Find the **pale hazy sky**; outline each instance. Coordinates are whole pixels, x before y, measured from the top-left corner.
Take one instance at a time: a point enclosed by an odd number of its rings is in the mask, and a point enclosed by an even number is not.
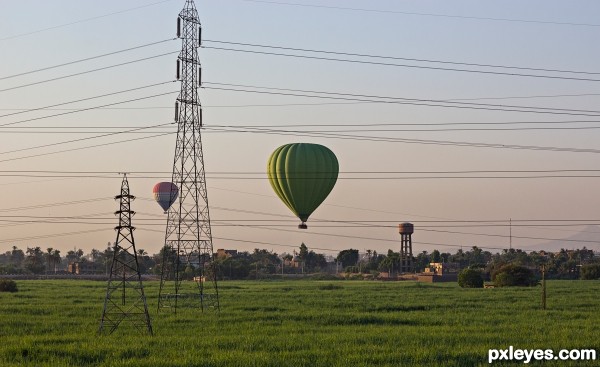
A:
[[[330,254],[349,247],[385,252],[399,249],[398,222],[415,222],[414,251],[438,249],[453,252],[459,247],[507,248],[510,243],[508,221],[512,217],[512,246],[534,248],[550,239],[568,238],[586,227],[549,224],[600,224],[599,178],[585,177],[523,179],[514,176],[600,176],[599,158],[600,73],[598,48],[600,1],[453,1],[197,0],[205,46],[317,57],[321,60],[201,48],[204,86],[200,93],[204,111],[203,139],[214,247],[250,250],[256,247],[289,253],[302,243]],[[176,18],[185,1],[0,0],[0,252],[17,247],[104,249],[115,237],[117,203],[111,198],[119,192],[121,179],[117,172],[130,172],[130,187],[138,199],[133,203],[136,246],[154,254],[164,241],[164,214],[150,198],[153,183],[170,178],[175,136],[150,137],[177,130],[174,125],[56,145],[50,144],[171,122],[178,83],[172,83],[180,41],[174,39]],[[342,173],[331,195],[309,220],[309,230],[296,230],[297,223],[269,186],[264,173],[268,157],[276,147],[291,142],[312,142],[326,145],[337,155]],[[361,95],[332,99],[221,90],[215,88],[278,92],[254,87],[264,87]],[[217,43],[221,41],[390,57],[395,59],[297,51]],[[164,40],[156,45],[19,76],[14,75]],[[275,134],[241,132],[240,128],[261,126],[287,132]],[[39,82],[154,56],[158,57],[48,82]],[[161,85],[70,104],[62,103],[157,84]],[[443,108],[434,100],[461,100],[460,108]],[[168,93],[173,93],[98,109],[92,107]],[[400,104],[389,97],[416,99],[422,105]],[[597,243],[570,243],[564,246],[600,249]],[[305,131],[322,136],[292,136],[289,131]],[[13,113],[58,104],[54,109]],[[515,68],[485,67],[471,64],[520,67]],[[460,146],[443,142],[482,143]],[[361,62],[330,61],[321,58],[353,60]],[[67,173],[39,173],[22,171],[58,171]],[[221,86],[217,82],[251,87]],[[307,94],[293,91],[277,91],[286,94]],[[434,220],[469,221],[443,223]],[[363,137],[350,139],[339,134]]]

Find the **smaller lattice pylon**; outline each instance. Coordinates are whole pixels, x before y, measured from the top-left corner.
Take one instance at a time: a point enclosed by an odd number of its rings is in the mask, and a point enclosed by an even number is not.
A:
[[[130,202],[136,198],[130,192],[127,177],[124,173],[120,195],[115,196],[115,200],[120,200],[119,210],[114,213],[119,216],[119,224],[115,228],[117,235],[113,250],[113,257],[101,321],[98,333],[112,333],[123,323],[128,324],[139,331],[152,335],[152,329],[139,268],[133,233],[132,218],[135,212],[131,210]]]

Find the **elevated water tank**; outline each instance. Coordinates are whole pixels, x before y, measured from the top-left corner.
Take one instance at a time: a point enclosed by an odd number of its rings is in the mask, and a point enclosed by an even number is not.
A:
[[[414,231],[414,227],[412,223],[404,222],[406,223],[403,223],[399,224],[399,233],[402,234],[412,234]]]

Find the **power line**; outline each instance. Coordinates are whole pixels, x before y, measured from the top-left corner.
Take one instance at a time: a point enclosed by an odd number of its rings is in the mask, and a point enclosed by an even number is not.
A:
[[[600,125],[595,126],[547,126],[525,127],[509,127],[491,128],[487,127],[475,128],[470,127],[454,128],[431,128],[423,129],[413,128],[403,129],[399,128],[393,129],[370,129],[366,128],[338,129],[298,130],[279,130],[284,132],[327,133],[351,133],[359,132],[363,133],[367,132],[371,133],[376,132],[445,132],[468,131],[529,131],[552,130],[568,130],[572,131],[593,130],[600,129]],[[4,133],[27,134],[102,134],[115,129],[129,129],[133,127],[125,126],[121,127],[99,126],[95,127],[87,126],[72,126],[70,127],[37,127],[39,131],[34,130],[30,127],[0,127]],[[203,127],[207,133],[226,132],[235,127],[231,125],[211,125]],[[154,131],[143,131],[133,132],[130,133],[141,133],[145,134],[154,133]],[[283,125],[274,125],[270,127],[277,127],[284,128],[289,126]],[[245,127],[253,127],[250,125],[242,125]],[[222,131],[217,130],[220,128],[227,129]],[[341,127],[345,125],[335,125]]]
[[[203,40],[203,42],[244,46],[273,49],[277,49],[295,51],[317,53],[321,53],[337,55],[362,57],[382,59],[399,60],[447,64],[494,68],[507,69],[524,70],[563,73],[579,74],[590,75],[600,75],[600,72],[594,72],[556,69],[527,67],[503,65],[461,62],[442,60],[425,59],[378,55],[324,50],[300,48],[288,47],[275,45],[271,45],[215,40]],[[210,47],[202,46],[206,48]]]
[[[600,116],[600,111],[594,110],[565,109],[559,108],[515,105],[461,102],[449,100],[408,98],[402,97],[385,96],[323,91],[271,87],[212,82],[203,82],[203,84],[258,89],[264,89],[269,91],[262,91],[233,89],[204,86],[207,89],[228,90],[242,92],[271,94],[276,95],[285,95],[316,98],[336,99],[358,101],[365,101],[361,98],[372,98],[380,100],[384,103],[393,103],[428,106],[486,110],[516,112],[542,113],[547,114],[573,115],[592,116]],[[309,93],[311,94],[302,94],[282,93],[287,92]],[[580,114],[574,112],[584,112],[587,114]],[[359,99],[344,97],[358,97]],[[372,101],[372,99],[366,101]]]
[[[78,63],[96,59],[117,54],[146,47],[155,45],[160,44],[166,42],[175,40],[177,38],[171,38],[173,39],[168,39],[145,44],[124,49],[103,54],[85,58],[72,61],[64,63],[51,66],[28,71],[2,77],[0,77],[0,80],[3,80],[30,74],[48,70]]]
[[[334,10],[341,10],[362,12],[388,14],[396,14],[422,16],[431,17],[454,18],[458,19],[479,20],[505,22],[530,23],[534,24],[557,25],[571,26],[594,27],[600,27],[600,24],[588,23],[567,22],[549,21],[526,19],[502,18],[484,17],[444,14],[400,11],[379,9],[358,8],[310,4],[306,4],[280,1],[254,0],[239,0],[241,1],[279,5],[293,6],[315,8],[320,8]]]
[[[41,204],[29,206],[16,207],[8,208],[0,208],[0,212],[7,212],[27,210],[44,208],[60,206],[81,204],[102,201],[104,201],[113,198],[111,197],[104,197],[100,198],[86,199],[70,201],[62,202],[58,202],[45,204]]]
[[[246,128],[278,128],[301,127],[305,128],[312,127],[343,127],[347,128],[358,127],[374,127],[413,126],[417,127],[428,126],[434,127],[439,126],[497,126],[524,125],[565,125],[587,123],[600,123],[600,120],[563,120],[561,121],[511,121],[489,122],[439,122],[431,123],[427,122],[417,123],[341,123],[335,124],[331,123],[309,124],[298,124],[294,123],[288,124],[277,124],[263,125],[265,124],[240,123],[237,125],[209,125],[208,128],[233,128],[242,126]],[[116,126],[104,125],[93,126],[38,126],[6,127],[0,126],[0,129],[6,130],[15,129],[40,129],[44,130],[53,129],[63,130],[68,129],[130,129],[139,127],[141,126],[129,126],[122,124]],[[109,109],[150,109],[150,107],[130,108],[105,108],[99,107],[98,110]],[[90,97],[89,99],[104,97],[105,95]],[[77,100],[63,103],[63,104],[78,102],[82,100]],[[56,109],[59,110],[74,111],[78,109]],[[37,109],[30,109],[26,111],[39,110]],[[114,95],[122,91],[113,93]],[[167,107],[171,109],[174,107]],[[131,91],[127,90],[122,92]]]
[[[15,239],[8,240],[0,242],[4,242],[25,240],[68,235],[93,232],[97,230],[93,230],[91,231],[85,231],[48,235]],[[348,236],[336,234],[324,233],[309,233],[312,234],[326,236],[354,238],[390,242],[398,242],[395,240],[384,239],[378,238],[364,237]],[[46,218],[50,219],[81,218],[95,219],[93,218],[88,218],[92,215],[86,216],[56,217],[24,216],[8,216],[11,218],[28,218],[35,219],[40,223],[39,219]],[[279,231],[288,231],[270,227],[273,225],[267,227],[261,226],[233,225],[239,227],[248,227],[258,229],[263,229]],[[462,245],[434,244],[420,242],[420,243],[440,246],[445,247],[463,247]],[[477,235],[487,235],[489,234],[478,234],[462,232],[439,231],[437,232]],[[491,222],[482,220],[472,221],[466,221],[427,221],[430,222]],[[111,223],[84,222],[80,221],[76,222],[69,222],[69,223],[92,224],[99,224],[106,225]],[[559,240],[565,240],[563,239],[543,238],[533,237],[521,237],[528,239]],[[497,249],[506,250],[506,248],[502,248],[483,246],[478,246],[479,248],[486,249]],[[538,222],[541,220],[517,220],[517,222]],[[310,247],[313,249],[338,251],[339,250]],[[585,241],[570,240],[574,242],[587,242],[598,243],[594,241]],[[569,220],[544,220],[547,221],[571,221]],[[492,236],[506,237],[505,235],[489,235]],[[104,220],[108,218],[94,218],[98,220]],[[357,224],[357,221],[347,222],[348,223]],[[158,232],[161,232],[159,231],[145,229],[149,231]],[[428,230],[425,228],[419,228],[425,231]],[[142,219],[142,222],[149,219]],[[320,220],[319,222],[325,222],[327,221]],[[105,213],[99,213],[99,215],[103,215]],[[5,221],[7,220],[0,219],[0,221]],[[63,223],[61,222],[54,222],[55,223]],[[342,222],[340,221],[332,221],[335,222]],[[280,244],[272,244],[276,245]]]
[[[565,124],[588,123],[600,123],[600,120],[566,120],[561,121],[511,121],[489,122],[440,122],[430,123],[426,122],[420,123],[356,123],[330,124],[331,123],[310,124],[294,124],[260,125],[243,123],[243,126],[250,128],[261,128],[296,127],[359,127],[390,126],[448,126],[465,125],[469,126],[474,125],[508,125],[531,124]],[[229,125],[211,125],[211,127],[236,127]]]
[[[168,92],[142,97],[121,101],[111,103],[102,105],[72,110],[60,113],[38,117],[26,119],[18,121],[8,123],[0,124],[0,127],[8,126],[28,122],[55,117],[67,115],[75,113],[93,110],[100,109],[104,107],[117,105],[148,99],[171,94],[176,93],[175,91]],[[92,98],[97,98],[96,96]],[[72,103],[71,101],[67,103]]]
[[[433,179],[437,180],[446,179],[493,179],[497,180],[502,179],[553,179],[557,178],[574,179],[595,179],[600,178],[600,174],[593,175],[591,174],[570,175],[560,174],[533,174],[531,175],[443,175],[399,176],[366,176],[350,177],[338,176],[337,180],[350,180],[354,181],[361,180],[378,181],[415,180],[424,180]],[[110,175],[55,174],[12,174],[0,173],[0,177],[61,178],[102,179],[112,179],[115,177]],[[268,180],[267,174],[262,174],[258,177],[249,177],[244,175],[232,176],[234,175],[220,176],[208,173],[207,176],[213,180],[233,180],[237,181],[250,180]],[[141,179],[168,179],[168,175],[133,175],[130,177]],[[321,177],[294,177],[286,176],[286,180],[317,180]]]
[[[600,150],[594,149],[590,149],[563,147],[544,146],[520,145],[496,143],[488,143],[468,142],[454,141],[432,140],[385,137],[362,135],[336,134],[329,133],[307,132],[297,131],[293,132],[282,130],[258,129],[246,129],[239,127],[228,131],[282,135],[301,136],[317,137],[348,140],[399,143],[404,143],[430,145],[471,147],[504,149],[523,150],[546,151],[581,153],[600,153]]]
[[[135,63],[149,60],[161,57],[178,53],[180,51],[173,51],[175,52],[170,52],[147,57],[121,63],[98,68],[85,71],[62,76],[44,80],[25,84],[15,86],[3,89],[0,89],[0,92],[4,92],[23,88],[27,87],[46,83],[82,75],[104,70]]]
[[[45,156],[67,152],[76,151],[87,149],[112,145],[116,144],[125,143],[152,138],[166,136],[174,133],[170,132],[166,133],[130,139],[120,141],[110,142],[99,144],[83,147],[62,150],[32,155],[12,158],[0,160],[0,162],[6,162],[25,159],[36,157]]]
[[[49,234],[33,236],[17,238],[5,239],[0,239],[0,243],[17,242],[25,241],[30,240],[44,239],[48,238],[61,237],[74,235],[83,234],[93,233],[103,231],[107,231],[109,228],[104,228],[102,229],[84,230],[80,231]]]
[[[153,87],[166,84],[176,82],[174,81],[166,81],[163,82],[146,85],[140,87],[132,88],[90,97],[60,103],[46,106],[21,110],[11,113],[0,115],[0,118],[17,115],[20,114],[49,109],[53,107],[62,106],[75,103],[106,97],[129,92]],[[80,111],[77,109],[70,109],[67,111]],[[1,126],[7,126],[5,125],[0,125]],[[60,116],[60,114],[56,116]]]
[[[531,150],[584,153],[600,153],[600,150],[544,146],[534,146],[512,145],[493,143],[460,142],[452,141],[428,140],[399,138],[366,136],[356,135],[338,134],[311,132],[262,129],[250,129],[238,128],[233,130],[224,130],[229,131],[252,133],[260,133],[301,136],[314,136],[330,138],[371,141],[395,142],[434,145],[466,146],[471,147],[499,148],[506,149]],[[581,176],[569,176],[559,176],[564,177],[577,178]],[[21,159],[38,156],[34,156],[15,158]],[[503,177],[506,178],[526,178],[524,177]],[[166,134],[154,135],[151,137],[161,136]],[[538,178],[550,178],[548,177],[535,177]],[[582,176],[580,177],[594,177],[592,176]],[[115,104],[124,103],[125,102],[119,102]],[[448,179],[454,177],[444,177]],[[496,177],[486,177],[490,179]],[[428,177],[432,179],[437,177]],[[475,178],[483,178],[481,177],[472,177]],[[86,139],[95,138],[91,137]]]
[[[525,109],[497,108],[487,107],[483,106],[479,107],[475,106],[462,105],[458,105],[459,102],[446,101],[435,103],[424,100],[390,97],[371,97],[374,98],[386,98],[391,100],[382,99],[378,100],[361,98],[355,97],[342,97],[345,95],[352,96],[352,94],[323,92],[304,92],[307,93],[322,93],[326,95],[304,94],[294,93],[244,89],[204,86],[203,88],[208,89],[259,94],[288,96],[310,98],[327,99],[351,101],[409,105],[433,107],[453,108],[494,111],[514,112],[535,113],[578,116],[585,116],[598,117],[600,114],[596,113],[592,114],[586,113],[560,112],[552,111],[548,108],[544,108],[524,106],[520,107]],[[263,88],[261,87],[254,87],[248,86],[248,88]],[[207,85],[212,83],[204,82]],[[558,109],[565,111],[567,109]],[[452,104],[447,105],[443,103]]]
[[[129,133],[145,129],[151,128],[155,128],[161,126],[171,125],[173,123],[165,123],[146,127],[142,127],[130,130],[118,131],[105,134],[82,138],[65,141],[53,143],[46,144],[32,147],[16,149],[14,150],[0,152],[0,155],[7,154],[24,151],[37,149],[66,144],[77,142],[85,141],[95,139]]]
[[[476,236],[497,237],[508,238],[510,237],[520,239],[544,240],[551,241],[559,241],[572,242],[589,243],[600,244],[600,241],[583,240],[569,239],[545,238],[539,237],[517,236],[513,235],[509,236],[510,235],[491,234],[481,233],[463,232],[453,231],[446,231],[430,229],[419,229],[427,232],[444,233],[451,234],[472,235]]]
[[[136,10],[167,2],[174,0],[164,0],[161,1],[127,9],[97,16],[96,16],[58,25],[48,27],[25,33],[18,34],[6,37],[0,38],[0,41],[2,41],[21,37],[43,32],[46,31],[82,23],[106,17]]]
[[[266,107],[283,107],[306,106],[310,107],[315,106],[342,105],[354,106],[364,104],[371,104],[382,103],[378,101],[367,101],[363,102],[328,102],[306,103],[281,103],[259,104],[212,105],[203,105],[203,108],[243,108]],[[600,93],[579,93],[577,94],[565,94],[543,95],[510,96],[494,97],[455,98],[444,99],[448,101],[455,102],[477,100],[498,100],[521,99],[559,98],[564,97],[575,97],[600,96]],[[138,110],[161,109],[171,109],[174,107],[164,106],[147,106],[143,107],[132,107],[110,108],[105,108],[108,110]],[[27,108],[0,108],[0,111],[7,110],[16,111],[27,110]],[[48,110],[69,110],[67,109],[45,108]]]
[[[337,134],[327,133],[266,129],[246,129],[241,127],[233,129],[212,129],[218,131],[253,133],[317,137],[361,141],[403,143],[431,145],[471,147],[522,150],[565,152],[582,153],[600,153],[600,150],[594,149],[590,149],[563,147],[545,146],[521,145],[494,143],[464,142],[458,141],[429,140],[372,136],[364,135]],[[34,155],[6,160],[0,160],[1,162],[40,156]],[[171,133],[154,135],[132,140],[137,140],[166,135]],[[579,176],[572,175],[570,176],[560,176],[574,178]],[[89,147],[73,149],[76,150],[91,148]],[[525,178],[523,177],[503,177],[506,178]],[[70,150],[64,150],[59,152],[72,151]],[[89,137],[84,139],[90,139],[95,137]],[[91,147],[103,146],[101,145],[96,145]],[[46,154],[56,154],[54,152]],[[444,177],[448,179],[453,177]],[[594,177],[589,175],[587,177]]]
[[[480,233],[445,231],[431,229],[451,227],[444,223],[460,223],[460,227],[500,227],[504,228],[509,227],[508,220],[457,220],[439,221],[417,220],[412,222],[417,226],[419,230],[444,233],[476,235],[489,235]],[[293,223],[297,222],[297,218],[285,215],[272,213],[250,211],[233,208],[216,207],[216,209],[242,213],[267,215],[285,219],[247,219],[241,218],[215,219],[216,222],[238,226],[237,222],[266,222],[266,225],[275,226],[273,223]],[[600,225],[600,219],[523,219],[514,221],[522,224],[512,225],[520,227],[543,226],[579,226]],[[113,216],[99,218],[113,213],[104,213],[64,216],[30,215],[0,215],[0,221],[13,220],[24,220],[31,221],[36,220],[73,219],[110,220],[112,225]],[[399,223],[404,220],[345,220],[311,219],[312,224],[332,224],[336,226],[344,224],[353,226],[360,225],[367,227],[373,226],[378,228],[387,223]],[[164,215],[135,212],[143,216],[148,216],[152,218],[136,218],[140,222],[164,222]],[[547,240],[562,240],[555,238],[532,238]],[[385,228],[397,228],[397,225],[384,225]],[[70,205],[74,203],[82,203],[82,201],[67,203],[62,205]],[[100,198],[105,202],[114,198]],[[588,231],[585,233],[600,233],[596,231]],[[497,235],[492,236],[508,237],[508,235]]]
[[[432,70],[470,73],[494,75],[522,77],[538,78],[562,80],[582,81],[593,82],[600,82],[600,79],[577,77],[573,77],[554,75],[549,75],[529,74],[513,72],[506,72],[486,70],[464,69],[421,65],[401,64],[361,60],[335,58],[316,56],[291,54],[241,49],[209,46],[203,46],[203,48],[224,51],[247,53],[273,56],[277,56],[328,61],[342,62],[360,64],[385,66],[410,68]]]
[[[338,172],[341,174],[431,174],[461,174],[484,173],[554,173],[577,172],[600,172],[600,169],[550,169],[542,170],[538,169],[526,170],[454,170],[432,171],[428,170],[414,171],[402,171],[396,170],[384,171],[380,170],[370,171],[352,171],[344,170]],[[15,174],[30,173],[39,174],[80,174],[84,175],[97,174],[108,174],[117,175],[118,171],[103,171],[81,170],[72,170],[68,171],[64,170],[0,170],[0,174],[4,174],[8,173]],[[256,171],[206,171],[207,174],[234,175],[266,175],[266,172]],[[128,170],[128,173],[135,177],[136,174],[171,174],[167,171],[136,171]]]
[[[325,130],[321,129],[319,130],[288,130],[288,132],[327,133],[370,132],[442,132],[465,131],[526,131],[549,130],[591,130],[600,129],[600,126],[587,126],[549,127],[541,127],[523,127],[501,128],[447,128],[411,129],[345,129]],[[208,129],[219,127],[219,125],[213,125],[211,126],[207,126]],[[280,127],[287,127],[284,125],[280,125]],[[27,133],[27,131],[23,131],[20,133]],[[234,126],[225,126],[230,128]]]

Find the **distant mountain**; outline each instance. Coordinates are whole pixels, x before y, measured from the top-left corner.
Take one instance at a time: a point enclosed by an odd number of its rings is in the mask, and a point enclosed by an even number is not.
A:
[[[554,240],[532,245],[522,246],[522,250],[543,250],[551,252],[556,252],[562,249],[581,249],[585,247],[596,252],[600,251],[600,226],[589,225],[582,230],[580,232],[564,238],[560,240]],[[542,237],[550,237],[557,238],[561,237],[559,231],[547,231],[548,235]],[[556,234],[551,236],[550,233]]]

